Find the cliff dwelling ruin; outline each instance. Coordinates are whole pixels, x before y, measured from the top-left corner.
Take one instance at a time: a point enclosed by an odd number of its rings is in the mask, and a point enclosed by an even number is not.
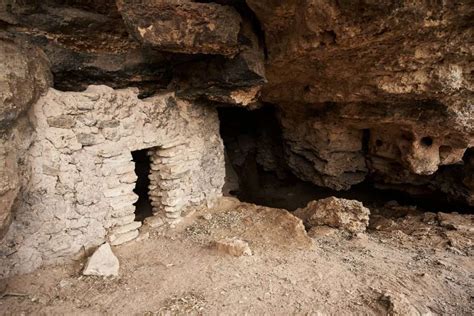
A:
[[[179,0],[67,0],[23,1],[5,0],[0,5],[0,277],[16,290],[4,291],[0,282],[0,312],[19,312],[68,313],[72,303],[51,298],[37,309],[11,294],[30,284],[36,272],[79,264],[81,268],[62,278],[76,285],[59,287],[63,297],[81,295],[70,290],[75,286],[84,291],[88,281],[93,293],[101,297],[92,266],[94,256],[111,255],[117,302],[128,296],[117,283],[134,284],[143,266],[150,271],[150,282],[142,275],[138,287],[153,282],[164,288],[158,302],[171,310],[186,302],[211,314],[226,312],[257,314],[340,313],[349,310],[356,313],[421,314],[472,314],[474,215],[474,166],[473,5],[468,1],[437,1],[227,0],[205,1]],[[81,304],[84,313],[138,313],[152,311],[114,307],[101,302],[92,307]],[[406,277],[401,281],[376,269],[394,265]],[[313,288],[297,289],[302,274],[307,275]],[[214,285],[228,295],[218,307]],[[247,309],[238,304],[247,299],[247,288],[251,296]],[[430,276],[431,271],[444,265],[446,271]],[[239,258],[231,263],[215,253]],[[117,262],[125,262],[121,280]],[[351,299],[347,306],[339,302],[347,294]],[[227,284],[239,285],[240,292],[234,292]],[[260,288],[253,283],[272,281]],[[310,307],[315,299],[322,309]],[[153,313],[163,311],[153,304]],[[366,265],[379,272],[369,273]],[[84,280],[75,277],[83,272]]]
[[[73,255],[89,244],[99,244],[107,237],[112,245],[122,244],[137,237],[141,222],[135,221],[137,209],[145,206],[148,197],[151,207],[151,212],[169,221],[179,218],[183,209],[192,205],[210,204],[221,194],[224,177],[223,145],[219,135],[219,123],[216,111],[209,108],[193,106],[185,101],[178,100],[171,94],[165,94],[142,100],[137,98],[137,92],[133,90],[114,90],[104,86],[90,86],[85,92],[62,92],[51,89],[29,112],[35,139],[26,152],[25,164],[31,168],[31,175],[25,185],[29,188],[19,203],[15,221],[5,239],[13,239],[24,236],[23,246],[11,258],[18,256],[22,259],[12,259],[31,269],[42,263],[45,254],[52,260]],[[133,154],[144,150],[149,158],[149,171],[147,175],[142,175],[141,165],[133,160]],[[149,179],[148,188],[138,187],[144,185],[136,179],[145,177]],[[145,201],[136,193],[134,189],[145,190]]]

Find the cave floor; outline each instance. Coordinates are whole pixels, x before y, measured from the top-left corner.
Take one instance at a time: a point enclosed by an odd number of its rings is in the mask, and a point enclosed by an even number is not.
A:
[[[74,264],[44,267],[34,273],[13,277],[5,281],[0,301],[0,314],[164,314],[168,315],[185,314],[265,314],[270,315],[293,314],[387,314],[411,314],[422,313],[472,315],[474,311],[474,260],[472,216],[465,215],[464,225],[441,225],[433,213],[400,212],[392,217],[379,215],[372,217],[368,233],[352,237],[337,231],[313,237],[311,247],[305,247],[300,232],[275,228],[275,221],[265,221],[261,215],[269,210],[252,204],[231,204],[210,210],[198,210],[184,219],[175,229],[163,231],[149,230],[149,238],[113,248],[121,263],[119,278],[84,277],[80,274],[85,260],[79,260]],[[238,237],[247,240],[253,252],[252,256],[234,257],[219,253],[210,246],[212,241],[224,237]]]

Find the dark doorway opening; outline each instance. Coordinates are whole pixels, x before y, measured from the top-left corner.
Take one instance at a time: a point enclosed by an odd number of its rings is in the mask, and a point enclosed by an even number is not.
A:
[[[149,189],[150,181],[149,176],[151,168],[150,163],[150,158],[147,153],[148,153],[148,149],[142,149],[144,150],[133,151],[132,154],[133,160],[135,163],[135,172],[138,178],[136,184],[134,191],[139,197],[139,198],[135,204],[135,221],[143,221],[145,218],[153,215],[151,201],[149,197]]]

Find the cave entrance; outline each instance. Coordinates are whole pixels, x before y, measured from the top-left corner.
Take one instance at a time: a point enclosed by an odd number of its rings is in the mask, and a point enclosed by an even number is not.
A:
[[[287,167],[284,159],[283,144],[280,126],[277,117],[277,110],[273,107],[268,105],[259,109],[249,110],[244,108],[226,107],[218,109],[221,126],[220,125],[221,136],[224,142],[226,163],[226,180],[224,188],[224,195],[229,195],[237,197],[242,201],[273,207],[285,208],[291,210],[299,207],[299,202],[305,199],[300,195],[306,193],[294,186],[302,181],[293,176]]]
[[[228,107],[219,108],[220,130],[224,143],[226,163],[226,180],[223,194],[233,196],[244,202],[278,208],[283,208],[291,211],[304,206],[310,201],[334,196],[339,198],[354,199],[360,201],[369,208],[378,208],[394,200],[400,205],[415,206],[419,209],[433,212],[440,211],[448,212],[455,210],[461,212],[471,212],[465,204],[446,200],[442,194],[431,194],[424,196],[413,196],[401,191],[390,189],[377,189],[370,176],[363,182],[353,186],[347,191],[338,191],[316,185],[297,178],[291,171],[287,165],[284,152],[284,141],[278,118],[278,112],[274,107],[266,106],[256,110],[249,110],[244,108]]]
[[[149,194],[149,190],[150,182],[149,176],[151,169],[151,161],[148,152],[151,149],[143,149],[141,150],[133,151],[132,154],[133,160],[135,164],[135,171],[137,178],[136,185],[134,191],[139,197],[135,204],[135,221],[143,221],[145,218],[153,215],[151,202]]]

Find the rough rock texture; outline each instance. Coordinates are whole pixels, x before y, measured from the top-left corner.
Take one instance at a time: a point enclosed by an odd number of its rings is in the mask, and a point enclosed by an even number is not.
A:
[[[453,213],[446,213],[440,212],[436,215],[440,225],[447,228],[460,231],[473,232],[474,230],[474,215],[461,215],[455,212]]]
[[[27,151],[33,140],[33,131],[27,119],[23,117],[17,121],[12,129],[4,134],[0,134],[0,239],[4,237],[13,218],[15,207],[21,188],[22,181],[27,182],[30,177],[30,170],[25,164],[25,159]]]
[[[140,87],[146,93],[166,86],[170,79],[169,62],[165,55],[149,49],[140,47],[139,43],[130,38],[114,1],[106,0],[102,1],[80,1],[66,2],[58,1],[24,2],[3,2],[0,6],[0,20],[6,24],[6,33],[25,40],[42,49],[50,61],[56,88],[63,90],[69,90],[78,91],[86,89],[89,84],[105,84],[115,88],[125,87],[131,85]]]
[[[176,89],[177,93],[180,97],[193,99],[200,98],[225,104],[232,104],[240,106],[248,106],[257,102],[263,84],[266,83],[264,63],[264,54],[262,44],[255,33],[252,25],[250,21],[244,19],[241,31],[239,35],[240,51],[234,58],[227,58],[220,56],[216,56],[208,57],[201,61],[191,61],[175,67],[174,72],[175,77],[171,85]]]
[[[156,1],[148,0],[139,2],[126,0],[118,0],[117,4],[130,33],[140,41],[161,50],[182,53],[201,54],[212,54],[235,55],[238,50],[238,43],[237,39],[240,28],[240,17],[234,8],[213,3],[197,3],[185,0],[166,0]]]
[[[472,52],[472,36],[471,17],[474,10],[470,1],[442,2],[410,1],[367,1],[293,0],[282,1],[268,0],[247,0],[248,5],[256,14],[264,30],[268,54],[267,71],[269,83],[264,90],[263,98],[274,103],[377,102],[437,99],[450,106],[454,103],[465,107],[472,93],[471,62],[468,57]]]
[[[474,145],[474,107],[465,111],[457,111],[435,102],[429,103],[400,104],[396,107],[386,104],[335,104],[318,107],[300,107],[299,111],[284,111],[281,118],[289,166],[302,178],[317,184],[337,189],[345,189],[364,180],[369,172],[374,173],[387,183],[398,183],[409,182],[416,184],[424,179],[435,182],[433,174],[442,166],[462,163],[466,149]]]
[[[176,99],[172,93],[167,93],[143,100],[138,100],[136,89],[116,90],[103,86],[91,86],[84,93],[62,92],[52,89],[30,110],[30,118],[34,125],[36,139],[24,160],[31,169],[31,179],[24,179],[21,202],[16,211],[16,217],[1,245],[1,252],[8,255],[1,258],[1,276],[9,272],[30,271],[44,262],[56,262],[72,256],[84,248],[94,247],[103,242],[108,232],[111,244],[120,244],[138,236],[137,228],[142,224],[134,222],[135,203],[138,197],[133,191],[137,177],[131,155],[131,151],[148,148],[152,158],[149,193],[152,199],[155,213],[169,220],[179,217],[181,210],[191,205],[210,204],[221,195],[224,178],[224,159],[216,111],[211,108],[194,106],[187,102]]]
[[[364,232],[369,224],[369,220],[370,210],[363,206],[361,202],[354,200],[350,200],[330,197],[328,198],[309,202],[305,208],[297,209],[294,213],[294,215],[302,219],[306,227],[310,228],[314,226],[328,226],[345,230],[352,233]]]
[[[472,74],[472,28],[470,24],[473,8],[468,1],[447,2],[399,1],[380,2],[366,1],[361,2],[320,0],[316,1],[298,1],[248,0],[248,4],[258,17],[264,31],[267,55],[266,74],[268,81],[262,91],[262,100],[276,104],[282,112],[281,119],[289,165],[298,176],[316,184],[340,190],[362,181],[371,173],[376,173],[376,182],[385,187],[394,187],[412,192],[440,191],[453,198],[472,202],[472,189],[463,184],[463,179],[453,179],[452,175],[461,173],[463,168],[454,166],[444,173],[438,166],[460,164],[465,150],[473,146],[474,96]]]
[[[116,88],[135,86],[140,88],[141,94],[147,96],[172,84],[177,92],[188,99],[203,97],[210,100],[245,105],[256,101],[261,86],[265,82],[263,60],[263,41],[255,35],[258,29],[246,15],[241,18],[230,2],[214,3],[197,3],[189,1],[164,1],[158,2],[146,1],[137,6],[135,2],[119,1],[123,18],[113,0],[98,1],[44,1],[35,4],[18,2],[0,4],[0,21],[6,25],[6,33],[27,40],[44,51],[51,63],[51,69],[55,77],[55,87],[61,90],[83,91],[90,84],[103,84]],[[151,46],[137,31],[135,24],[148,23],[149,18],[165,28],[172,28],[169,32],[152,33],[161,38],[169,37],[166,43]],[[147,14],[138,14],[134,11],[143,11]],[[223,53],[226,57],[213,55]],[[169,53],[176,50],[179,54]],[[244,7],[241,2],[238,7]]]
[[[226,254],[238,257],[245,255],[249,256],[253,254],[247,242],[241,240],[237,238],[227,238],[214,242],[214,246],[219,253]]]
[[[11,211],[20,189],[20,177],[28,177],[23,166],[25,149],[29,146],[31,139],[30,134],[31,130],[26,119],[19,119],[32,104],[37,101],[40,96],[51,85],[51,75],[48,68],[48,63],[40,50],[24,42],[0,37],[0,238],[5,235],[12,217]]]
[[[35,47],[19,41],[11,40],[7,38],[3,39],[0,38],[0,133],[6,129],[23,113],[30,107],[49,86],[52,80],[48,64],[43,53]]]
[[[102,276],[106,277],[111,276],[118,276],[119,272],[120,264],[118,258],[114,254],[109,244],[105,243],[99,247],[88,260],[85,266],[83,271],[83,275]]]

